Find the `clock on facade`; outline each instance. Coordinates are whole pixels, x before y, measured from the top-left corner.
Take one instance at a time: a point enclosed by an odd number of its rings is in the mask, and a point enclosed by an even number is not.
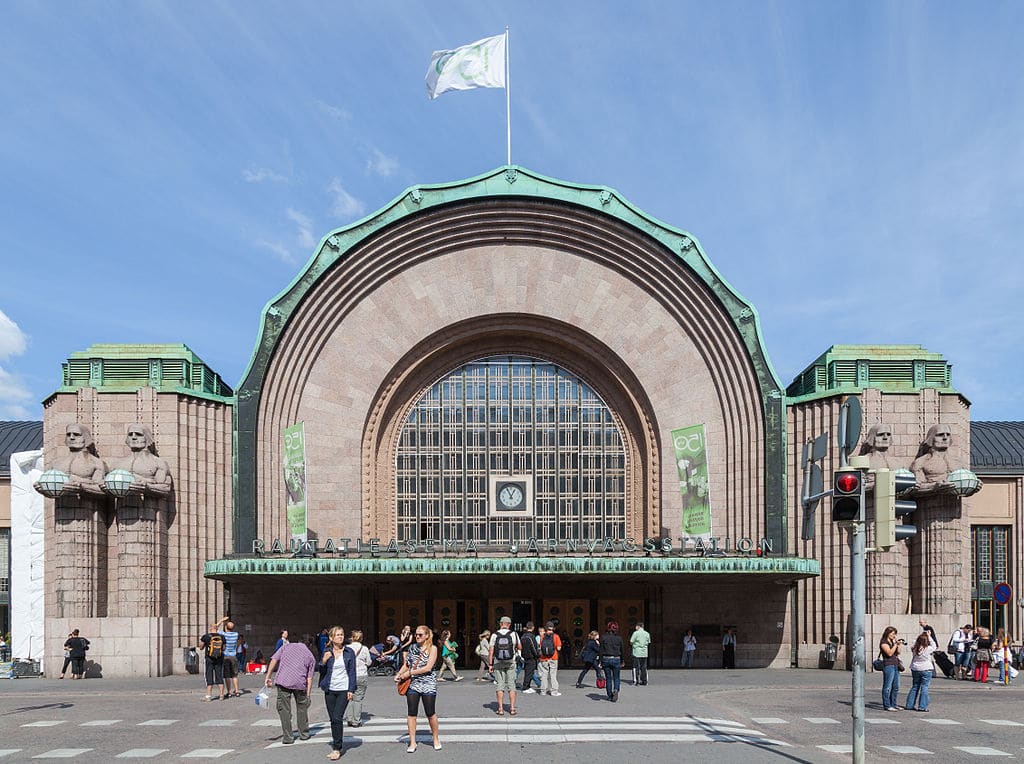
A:
[[[519,480],[500,480],[495,483],[496,506],[499,511],[521,511],[525,509],[526,495],[526,490],[525,481]]]

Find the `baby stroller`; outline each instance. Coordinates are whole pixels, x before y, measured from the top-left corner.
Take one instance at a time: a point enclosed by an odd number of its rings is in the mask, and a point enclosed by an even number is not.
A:
[[[376,649],[371,649],[371,662],[367,669],[368,676],[393,676],[396,672],[396,664],[393,656],[384,656]]]

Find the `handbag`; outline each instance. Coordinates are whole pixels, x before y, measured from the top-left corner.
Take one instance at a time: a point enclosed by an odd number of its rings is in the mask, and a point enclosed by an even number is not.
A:
[[[882,654],[879,650],[879,656],[873,660],[872,665],[874,671],[879,672],[883,672],[885,663]]]
[[[410,675],[396,683],[396,688],[399,695],[404,696],[408,693],[412,681],[411,668],[410,671]],[[427,661],[429,658],[429,649],[425,651],[422,651],[423,661],[416,667],[418,668],[426,665]]]
[[[604,689],[606,686],[606,679],[599,677],[596,681],[596,685],[597,689]]]
[[[905,671],[905,667],[902,661],[898,660],[897,664],[899,673],[900,672],[904,672]]]

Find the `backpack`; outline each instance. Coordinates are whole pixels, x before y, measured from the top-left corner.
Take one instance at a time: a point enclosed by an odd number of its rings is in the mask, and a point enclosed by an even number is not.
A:
[[[521,638],[521,652],[524,659],[530,660],[538,658],[539,654],[534,635],[528,632],[523,636]]]
[[[556,651],[556,648],[553,634],[549,632],[543,636],[540,645],[540,655],[545,658],[550,658],[554,656]]]
[[[213,659],[218,659],[223,657],[224,639],[222,635],[218,633],[211,633],[207,648],[207,656]]]
[[[512,661],[514,653],[513,648],[514,643],[512,634],[511,632],[501,633],[500,631],[496,633],[495,644],[495,659],[498,661]]]

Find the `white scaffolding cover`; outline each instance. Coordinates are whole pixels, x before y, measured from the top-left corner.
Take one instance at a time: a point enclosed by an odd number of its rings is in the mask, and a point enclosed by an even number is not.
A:
[[[43,471],[43,451],[36,450],[10,454],[11,484],[11,597],[12,657],[21,660],[42,660],[44,649],[44,498],[32,488]]]

